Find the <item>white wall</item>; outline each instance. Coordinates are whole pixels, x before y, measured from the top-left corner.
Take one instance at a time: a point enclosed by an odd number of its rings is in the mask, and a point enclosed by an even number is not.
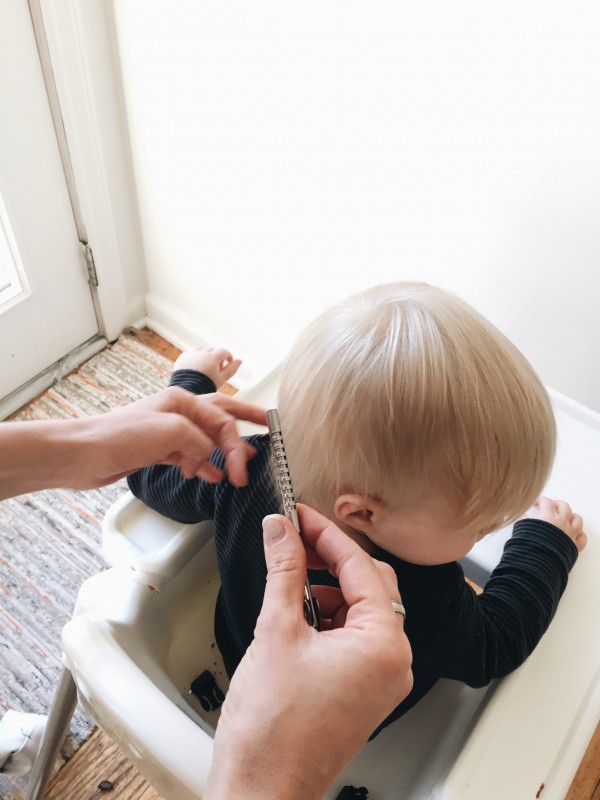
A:
[[[523,350],[549,385],[600,411],[600,369],[596,355],[600,334],[600,6],[595,2],[379,2],[336,1],[203,3],[181,0],[118,0],[114,5],[133,148],[148,271],[150,313],[184,328],[211,329],[211,337],[233,343],[242,353],[268,361],[284,352],[300,327],[322,307],[358,288],[397,278],[423,279],[452,289],[479,308]]]

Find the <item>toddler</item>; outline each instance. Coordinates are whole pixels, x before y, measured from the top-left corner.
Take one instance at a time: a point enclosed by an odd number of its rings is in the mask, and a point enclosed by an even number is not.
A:
[[[281,377],[278,408],[297,499],[324,513],[371,554],[393,566],[406,612],[405,629],[413,650],[414,689],[384,724],[402,715],[443,676],[479,687],[514,670],[531,653],[551,621],[577,555],[587,543],[582,520],[566,503],[539,497],[553,462],[556,426],[546,391],[526,359],[492,324],[452,294],[422,283],[391,283],[362,292],[320,315],[304,332],[286,360]],[[152,466],[129,477],[131,492],[162,514],[185,523],[214,519],[215,543],[222,586],[215,611],[215,635],[230,676],[250,644],[262,603],[266,576],[261,525],[263,517],[281,509],[271,468],[268,434],[248,437],[257,454],[248,465],[248,485],[238,489],[225,480],[217,484],[183,478],[176,467]],[[181,354],[170,382],[197,394],[215,391],[240,365],[224,350],[201,350]],[[458,560],[483,536],[517,519],[511,536],[500,562],[479,596],[466,582]],[[311,584],[337,585],[330,573],[310,570]],[[216,450],[212,462],[222,468],[224,456]]]

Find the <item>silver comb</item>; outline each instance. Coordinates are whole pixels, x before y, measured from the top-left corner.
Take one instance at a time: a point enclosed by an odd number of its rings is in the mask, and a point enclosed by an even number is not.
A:
[[[278,413],[276,409],[267,411],[267,420],[273,457],[282,503],[284,515],[290,520],[300,535],[300,528],[292,482]],[[317,600],[313,597],[310,584],[307,577],[304,592],[304,615],[307,622],[318,630],[320,623],[319,607]]]

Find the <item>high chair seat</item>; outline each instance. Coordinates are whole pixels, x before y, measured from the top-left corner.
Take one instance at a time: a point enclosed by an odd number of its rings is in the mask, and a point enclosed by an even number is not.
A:
[[[456,682],[440,681],[422,701],[365,747],[326,795],[334,799],[343,785],[366,786],[373,797],[415,800],[431,797],[446,800],[501,800],[539,797],[543,800],[563,799],[597,723],[600,709],[600,581],[600,513],[596,499],[600,464],[600,416],[552,392],[559,433],[559,448],[556,463],[545,493],[567,499],[584,518],[590,542],[572,572],[554,621],[533,654],[512,675],[484,689],[473,690]],[[202,795],[209,769],[218,711],[205,712],[188,690],[193,679],[208,669],[224,692],[228,684],[213,634],[213,612],[219,585],[210,523],[186,526],[164,519],[127,493],[107,514],[104,526],[104,546],[113,568],[86,581],[79,594],[75,615],[63,630],[64,663],[75,680],[80,700],[91,717],[121,746],[130,759],[167,800],[194,800]],[[482,585],[500,556],[508,531],[499,531],[478,544],[464,561],[466,574]],[[269,405],[273,403],[275,380],[247,399]]]

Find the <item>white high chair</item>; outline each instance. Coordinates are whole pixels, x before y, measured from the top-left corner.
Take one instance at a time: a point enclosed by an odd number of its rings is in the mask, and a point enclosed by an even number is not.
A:
[[[559,454],[545,493],[567,499],[585,520],[590,542],[573,570],[555,618],[536,650],[518,670],[497,684],[476,691],[452,681],[440,681],[418,705],[369,743],[324,797],[335,798],[343,785],[366,786],[375,798],[466,800],[562,799],[568,789],[600,716],[600,581],[600,511],[596,500],[600,466],[600,416],[553,392],[551,393],[559,429]],[[213,634],[213,611],[219,584],[209,522],[189,527],[164,519],[127,494],[109,510],[104,523],[103,549],[114,567],[86,581],[79,594],[74,618],[63,629],[65,671],[48,727],[48,742],[32,777],[29,799],[38,797],[48,770],[48,755],[60,742],[78,696],[86,711],[122,748],[139,770],[167,800],[195,800],[202,796],[211,761],[213,733],[218,712],[206,713],[188,692],[191,681],[206,668],[215,674],[223,691],[228,685]],[[509,531],[499,531],[478,544],[464,561],[466,575],[482,585],[498,560]],[[244,394],[246,399],[267,406],[275,404],[276,376]]]

